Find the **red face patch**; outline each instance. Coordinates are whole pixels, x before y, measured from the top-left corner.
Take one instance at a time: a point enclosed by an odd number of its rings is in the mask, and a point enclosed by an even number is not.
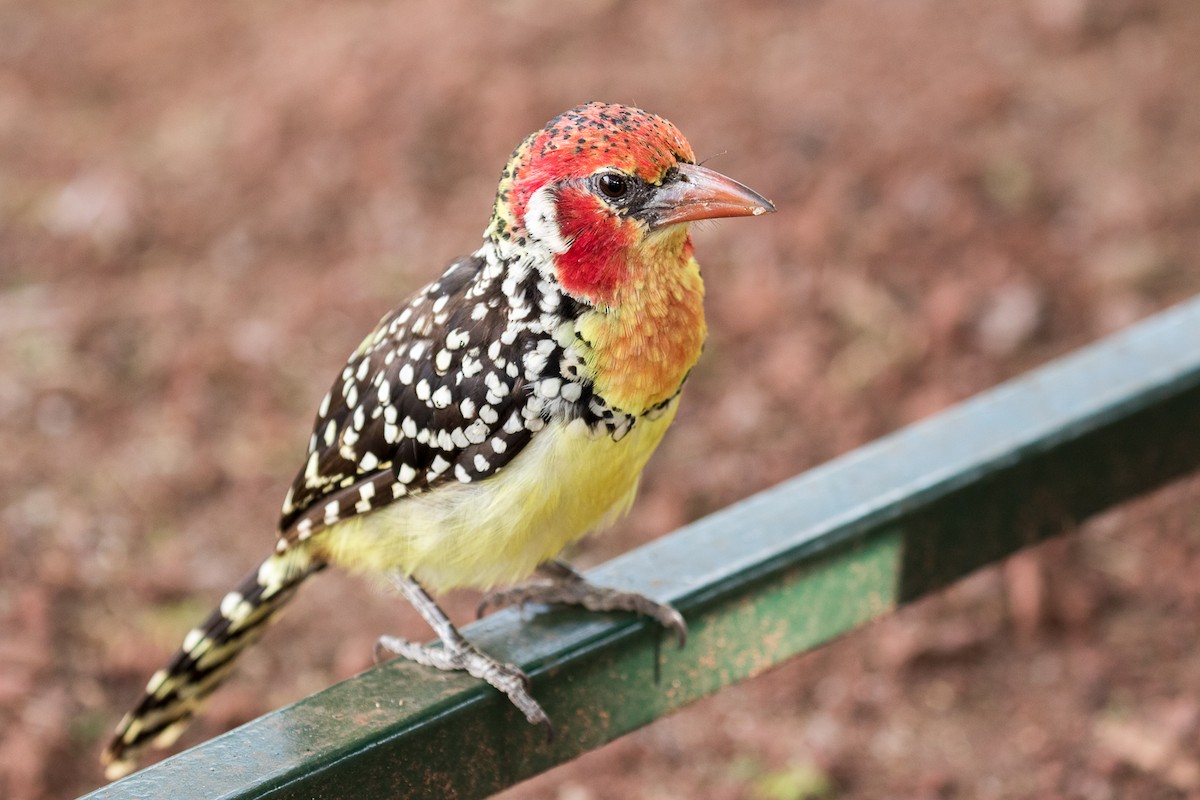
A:
[[[559,192],[557,199],[558,224],[563,238],[572,243],[570,249],[555,256],[559,277],[564,289],[574,296],[588,297],[594,300],[606,301],[613,296],[618,284],[628,272],[628,250],[636,241],[638,233],[635,225],[615,214],[594,195],[574,186]]]
[[[529,197],[546,183],[586,178],[602,167],[612,167],[636,175],[648,183],[658,183],[665,172],[678,162],[693,163],[695,158],[690,146],[675,126],[667,120],[639,109],[621,105],[593,102],[576,107],[551,120],[544,129],[529,136],[515,151],[501,178],[499,200],[515,224],[523,220]]]
[[[694,152],[678,129],[666,119],[629,106],[594,102],[578,106],[551,120],[544,129],[531,135],[518,147],[502,177],[492,235],[519,239],[527,234],[524,218],[532,195],[548,183],[557,184],[555,203],[558,224],[563,238],[572,243],[569,250],[556,256],[559,276],[568,292],[598,300],[609,297],[625,271],[629,248],[635,244],[639,232],[633,223],[619,215],[587,189],[583,181],[605,167],[635,175],[649,184],[658,184],[669,169],[679,163],[694,163]]]

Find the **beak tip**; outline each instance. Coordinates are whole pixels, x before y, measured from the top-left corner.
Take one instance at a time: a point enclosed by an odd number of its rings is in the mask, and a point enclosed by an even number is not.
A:
[[[759,194],[756,199],[760,202],[750,210],[751,216],[759,216],[776,212],[776,207],[774,203]]]

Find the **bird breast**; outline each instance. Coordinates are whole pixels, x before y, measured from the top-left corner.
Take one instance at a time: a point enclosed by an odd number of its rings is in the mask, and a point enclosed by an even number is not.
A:
[[[659,415],[643,418],[619,441],[579,420],[553,422],[541,431],[506,469],[487,480],[469,484],[445,484],[434,492],[411,497],[364,516],[351,518],[329,529],[322,545],[330,558],[349,570],[376,574],[399,569],[437,591],[458,587],[487,588],[524,579],[541,563],[557,556],[570,543],[615,521],[631,506],[641,472],[674,417],[676,401],[671,401]]]
[[[703,308],[704,291],[698,265],[689,254],[681,263],[639,268],[632,274],[613,305],[594,308],[582,314],[576,324],[585,351],[584,358],[593,381],[594,392],[609,405],[634,415],[640,415],[677,395],[683,382],[700,356],[707,333]]]

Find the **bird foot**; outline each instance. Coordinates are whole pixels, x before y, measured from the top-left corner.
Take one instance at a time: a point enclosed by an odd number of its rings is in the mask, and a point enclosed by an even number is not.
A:
[[[688,626],[681,614],[669,604],[659,602],[642,594],[592,584],[581,575],[561,562],[551,562],[539,568],[542,578],[490,593],[483,598],[477,610],[478,617],[490,608],[497,609],[512,605],[521,607],[530,602],[547,604],[576,605],[595,611],[630,611],[654,619],[675,635],[681,649],[686,643]]]
[[[419,664],[445,671],[464,671],[504,693],[532,724],[545,726],[548,740],[553,739],[554,731],[550,719],[530,692],[530,681],[525,672],[514,665],[498,661],[469,644],[437,647],[418,644],[399,637],[381,636],[375,645],[374,654],[377,664],[392,655],[399,656]]]

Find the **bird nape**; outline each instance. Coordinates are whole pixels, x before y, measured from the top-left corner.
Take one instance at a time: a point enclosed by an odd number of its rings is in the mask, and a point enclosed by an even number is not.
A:
[[[466,641],[425,589],[486,588],[537,578],[491,594],[483,606],[529,602],[568,603],[598,610],[628,610],[654,618],[684,640],[687,628],[678,611],[644,596],[593,585],[556,558],[566,546],[624,514],[633,500],[641,471],[674,417],[682,385],[700,355],[706,334],[702,281],[687,227],[692,221],[767,213],[775,209],[767,199],[733,180],[695,163],[692,148],[672,123],[640,109],[590,102],[565,112],[520,143],[502,173],[492,217],[481,246],[385,317],[358,347],[320,404],[305,460],[285,498],[275,550],[192,631],[167,665],[152,676],[137,706],[121,721],[102,757],[111,779],[131,771],[142,746],[169,744],[302,581],[327,565],[386,576],[436,631],[441,648],[383,636],[376,649],[443,670],[465,670],[505,693],[533,724],[551,725],[518,667],[495,660]]]

